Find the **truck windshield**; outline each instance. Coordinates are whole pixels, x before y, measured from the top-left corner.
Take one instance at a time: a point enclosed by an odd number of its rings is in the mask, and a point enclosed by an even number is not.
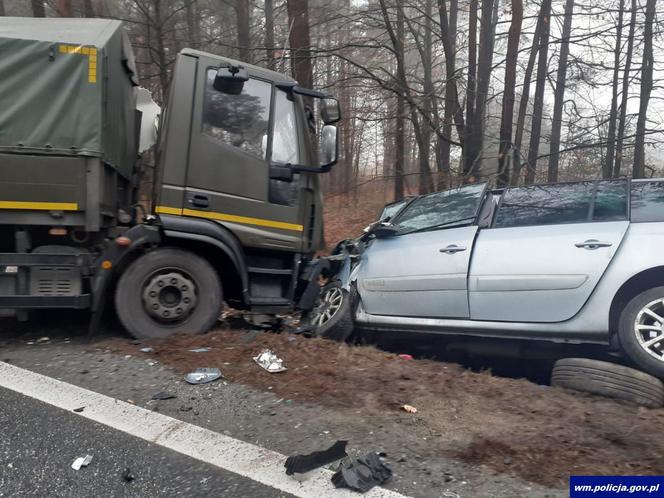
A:
[[[398,214],[392,223],[399,229],[399,234],[403,234],[430,229],[458,226],[459,224],[472,222],[477,215],[487,183],[479,183],[423,196],[416,199]]]

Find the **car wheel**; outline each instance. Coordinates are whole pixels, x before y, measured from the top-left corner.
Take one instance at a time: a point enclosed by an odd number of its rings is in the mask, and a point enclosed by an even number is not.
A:
[[[556,361],[554,365],[551,378],[551,385],[622,400],[648,407],[661,407],[664,403],[664,384],[657,378],[644,372],[624,366],[608,362],[582,358],[567,358]]]
[[[341,285],[340,281],[333,281],[322,288],[315,306],[312,310],[304,314],[302,320],[305,325],[309,325],[314,327],[314,333],[316,336],[343,342],[349,338],[353,331],[353,326],[350,294]]]
[[[117,285],[115,296],[116,311],[121,322],[128,332],[135,337],[142,339],[164,337],[176,332],[201,333],[209,330],[217,320],[222,306],[222,287],[217,273],[208,261],[190,252],[174,248],[162,248],[147,253],[136,260],[124,271]]]
[[[664,378],[664,287],[657,287],[641,293],[630,300],[621,313],[618,332],[621,349],[640,368],[660,378]]]

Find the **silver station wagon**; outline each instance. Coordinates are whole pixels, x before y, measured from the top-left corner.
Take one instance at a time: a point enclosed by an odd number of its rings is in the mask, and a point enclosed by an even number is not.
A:
[[[340,316],[348,312],[355,328],[373,331],[412,332],[544,340],[560,342],[604,344],[622,352],[641,369],[664,378],[664,180],[639,180],[619,179],[490,189],[487,184],[474,184],[415,198],[407,203],[386,223],[376,224],[360,239],[356,240],[337,276],[337,280],[323,289],[321,302],[310,319],[329,336],[346,337],[351,320]],[[331,329],[341,326],[347,331],[334,333]]]

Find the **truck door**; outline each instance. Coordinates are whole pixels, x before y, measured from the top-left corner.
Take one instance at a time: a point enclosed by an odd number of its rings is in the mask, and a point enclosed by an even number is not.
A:
[[[289,156],[296,164],[300,150],[300,128],[294,103],[284,91],[275,88],[271,82],[249,72],[250,79],[245,83],[241,94],[234,95],[217,91],[213,85],[219,63],[200,58],[198,66],[197,89],[195,97],[183,212],[185,216],[201,217],[218,221],[233,231],[246,246],[300,251],[304,226],[299,193],[300,178],[296,175],[293,182],[270,180],[268,162],[271,147],[273,154],[282,157]]]
[[[628,182],[624,180],[516,187],[505,190],[492,228],[482,229],[478,236],[471,264],[469,280],[470,319],[530,322],[558,322],[570,319],[584,306],[618,249],[628,227]]]
[[[369,314],[413,317],[436,317],[467,318],[469,314],[467,287],[467,274],[474,241],[478,228],[474,223],[486,187],[484,183],[436,193],[415,199],[396,216],[393,223],[399,230],[395,236],[374,240],[362,256],[357,276],[358,289],[364,309]]]

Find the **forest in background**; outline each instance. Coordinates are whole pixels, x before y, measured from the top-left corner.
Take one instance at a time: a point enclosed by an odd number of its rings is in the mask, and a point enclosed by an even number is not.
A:
[[[340,124],[340,162],[325,181],[328,197],[338,205],[357,204],[358,198],[377,205],[411,194],[421,194],[485,178],[499,186],[539,182],[618,177],[650,177],[663,175],[664,130],[663,1],[652,0],[115,0],[0,0],[0,15],[48,17],[106,17],[125,21],[136,53],[141,85],[151,90],[156,100],[164,102],[177,52],[187,46],[292,74],[301,85],[327,90],[339,98],[344,116]]]

